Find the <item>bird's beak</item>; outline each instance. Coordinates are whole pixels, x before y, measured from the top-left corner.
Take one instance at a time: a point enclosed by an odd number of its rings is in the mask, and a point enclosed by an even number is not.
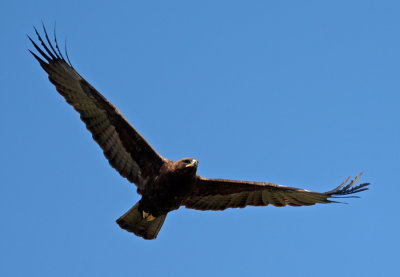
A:
[[[192,163],[187,164],[186,167],[197,167],[198,163],[198,161],[194,159],[190,162]]]

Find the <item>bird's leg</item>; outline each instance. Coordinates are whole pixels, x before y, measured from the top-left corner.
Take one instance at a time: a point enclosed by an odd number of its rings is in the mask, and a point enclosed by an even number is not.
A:
[[[152,221],[156,219],[156,217],[155,217],[149,213],[148,213],[144,211],[142,211],[142,214],[143,218],[147,220],[148,221]]]

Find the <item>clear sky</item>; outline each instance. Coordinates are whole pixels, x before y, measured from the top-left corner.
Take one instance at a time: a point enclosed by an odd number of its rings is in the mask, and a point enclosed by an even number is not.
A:
[[[1,107],[0,114],[2,155],[0,161],[1,174],[0,199],[0,276],[318,276],[393,276],[398,270],[399,228],[400,116],[400,1],[217,1],[213,0],[191,1],[15,1],[0,2],[1,59],[0,74]],[[250,208],[220,212],[204,212],[182,209],[170,213],[157,239],[148,242],[119,228],[115,221],[139,199],[135,186],[119,176],[110,166],[73,109],[56,93],[45,73],[26,49],[33,49],[25,35],[34,36],[32,25],[40,27],[41,19],[51,31],[56,20],[59,41],[68,38],[69,56],[77,71],[115,105],[160,154],[173,160],[188,156],[199,160],[198,174],[208,177],[263,181],[324,192],[340,184],[346,177],[364,173],[360,181],[372,183],[371,189],[360,194],[361,199],[347,199],[348,204],[335,204],[296,208]]]

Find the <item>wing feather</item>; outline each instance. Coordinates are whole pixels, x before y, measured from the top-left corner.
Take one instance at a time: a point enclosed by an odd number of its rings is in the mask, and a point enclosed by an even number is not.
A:
[[[95,89],[75,71],[71,64],[66,62],[61,53],[58,46],[57,40],[55,38],[55,49],[52,45],[45,29],[43,27],[48,47],[36,29],[34,29],[43,48],[40,47],[28,36],[34,47],[44,59],[43,59],[31,51],[32,55],[38,60],[42,68],[48,73],[49,79],[55,86],[56,89],[65,99],[80,115],[81,120],[85,123],[86,127],[92,134],[93,139],[97,142],[102,149],[111,166],[117,170],[121,175],[137,185],[140,190],[146,183],[157,175],[160,168],[166,160],[157,153],[146,141],[127,121],[114,106],[110,103]]]
[[[246,206],[266,206],[270,204],[277,207],[282,207],[287,205],[294,206],[308,206],[320,203],[329,203],[336,202],[328,199],[334,197],[338,197],[367,190],[368,183],[353,187],[354,183],[360,178],[361,174],[347,184],[348,178],[339,186],[335,189],[325,193],[312,192],[307,190],[291,187],[281,186],[264,182],[239,181],[220,179],[209,179],[198,176],[196,185],[189,197],[184,201],[183,205],[187,208],[202,210],[223,210],[229,208],[242,208]]]

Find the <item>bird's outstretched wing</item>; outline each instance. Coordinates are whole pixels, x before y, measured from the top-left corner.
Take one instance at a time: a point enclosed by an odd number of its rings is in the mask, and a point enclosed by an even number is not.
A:
[[[42,57],[39,56],[29,50],[32,54],[39,62],[41,66],[48,74],[50,82],[54,84],[56,89],[65,99],[80,115],[81,120],[85,123],[87,129],[91,132],[94,139],[102,149],[111,166],[117,170],[121,175],[137,185],[139,190],[149,181],[156,176],[165,159],[158,154],[146,141],[128,122],[112,104],[75,71],[70,62],[66,51],[67,61],[63,56],[59,48],[56,37],[54,32],[54,45],[51,43],[45,28],[43,27],[47,45],[36,29],[35,30],[42,47],[40,47],[28,36],[33,45]]]
[[[351,194],[367,190],[368,183],[366,183],[353,187],[356,181],[360,178],[361,173],[348,184],[349,177],[339,186],[331,191],[324,193],[313,192],[297,188],[281,186],[264,182],[256,182],[240,181],[220,179],[209,179],[198,176],[197,182],[194,189],[189,197],[184,201],[183,205],[187,208],[199,210],[223,210],[227,208],[242,208],[246,206],[266,206],[270,204],[277,207],[282,207],[287,205],[294,206],[309,206],[318,203],[327,203],[336,202],[328,199],[338,197],[346,197],[345,195]]]

